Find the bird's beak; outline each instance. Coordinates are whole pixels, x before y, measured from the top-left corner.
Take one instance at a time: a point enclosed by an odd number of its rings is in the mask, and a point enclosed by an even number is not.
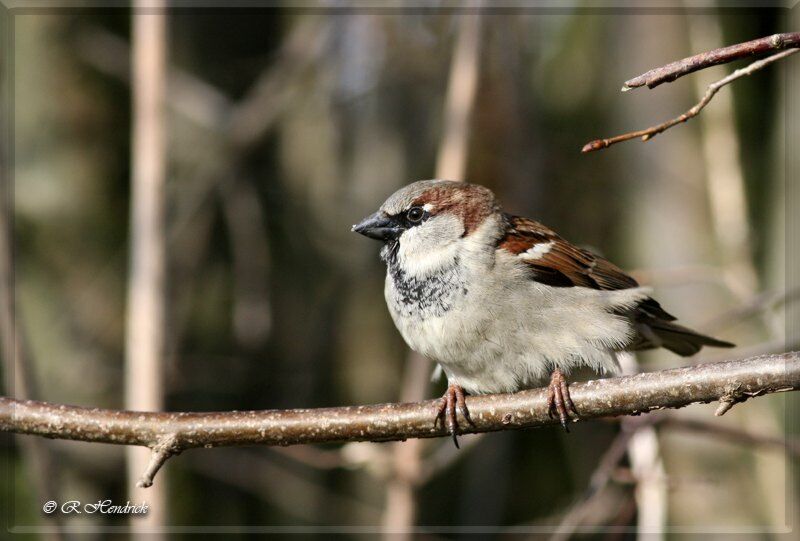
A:
[[[353,226],[352,231],[374,239],[386,241],[397,239],[405,230],[395,218],[389,216],[381,211],[379,211],[361,220],[359,224]]]

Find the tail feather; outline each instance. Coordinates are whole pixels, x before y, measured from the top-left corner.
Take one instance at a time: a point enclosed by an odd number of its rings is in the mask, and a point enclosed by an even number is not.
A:
[[[634,318],[637,336],[630,349],[635,350],[642,350],[663,347],[681,356],[690,356],[695,354],[704,346],[708,346],[728,348],[736,346],[734,344],[705,335],[673,322],[675,318],[661,309],[657,302],[654,306],[644,302],[635,313]],[[662,313],[668,316],[663,317]]]

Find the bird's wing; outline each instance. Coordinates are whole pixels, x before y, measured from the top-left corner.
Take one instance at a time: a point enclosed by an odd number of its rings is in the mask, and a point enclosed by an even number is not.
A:
[[[594,289],[613,290],[633,288],[639,286],[635,280],[609,261],[586,250],[576,247],[539,222],[525,218],[508,215],[506,234],[498,243],[498,249],[507,251],[516,256],[531,268],[533,279],[554,287],[586,287]]]
[[[554,287],[583,287],[601,290],[617,290],[638,287],[636,280],[609,261],[586,250],[576,247],[539,222],[525,218],[508,215],[506,233],[498,243],[497,250],[503,250],[516,256],[530,268],[532,280]],[[629,349],[646,349],[663,346],[681,355],[695,354],[703,345],[731,348],[732,344],[703,335],[675,323],[676,318],[667,312],[653,298],[647,298],[625,315],[633,321],[638,334]]]

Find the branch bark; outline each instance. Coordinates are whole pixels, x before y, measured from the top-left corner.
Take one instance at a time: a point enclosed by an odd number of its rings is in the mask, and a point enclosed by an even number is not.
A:
[[[54,438],[149,447],[156,454],[141,483],[150,483],[155,472],[169,457],[191,448],[242,445],[286,445],[350,441],[386,441],[447,436],[446,430],[433,424],[436,401],[311,409],[215,412],[207,413],[177,412],[138,412],[79,407],[1,397],[0,402],[0,431]],[[679,408],[695,403],[737,403],[762,394],[800,390],[800,351],[680,368],[571,385],[571,394],[583,420],[602,417],[638,414],[666,408]],[[476,426],[466,432],[488,432],[556,424],[548,415],[546,389],[533,389],[516,393],[468,397],[467,403]]]
[[[625,82],[622,91],[627,91],[639,87],[646,86],[651,89],[663,83],[671,82],[687,74],[713,66],[728,63],[743,58],[760,54],[771,51],[776,51],[793,48],[800,48],[800,32],[777,34],[713,50],[679,60],[658,68],[649,71]]]

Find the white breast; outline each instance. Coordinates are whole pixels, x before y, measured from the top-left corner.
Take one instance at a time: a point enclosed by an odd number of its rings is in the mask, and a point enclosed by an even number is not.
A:
[[[582,287],[558,288],[534,282],[524,267],[512,254],[498,252],[490,257],[460,257],[456,268],[449,271],[450,278],[439,282],[458,286],[442,289],[448,292],[436,303],[410,303],[402,289],[398,287],[390,271],[387,275],[385,295],[393,320],[409,346],[442,366],[450,382],[461,386],[471,393],[509,392],[542,384],[555,367],[567,372],[577,366],[587,366],[599,372],[614,372],[618,369],[614,353],[622,348],[631,340],[632,328],[627,318],[612,314],[613,310],[632,306],[646,297],[647,291],[640,288],[615,291],[600,291]]]

